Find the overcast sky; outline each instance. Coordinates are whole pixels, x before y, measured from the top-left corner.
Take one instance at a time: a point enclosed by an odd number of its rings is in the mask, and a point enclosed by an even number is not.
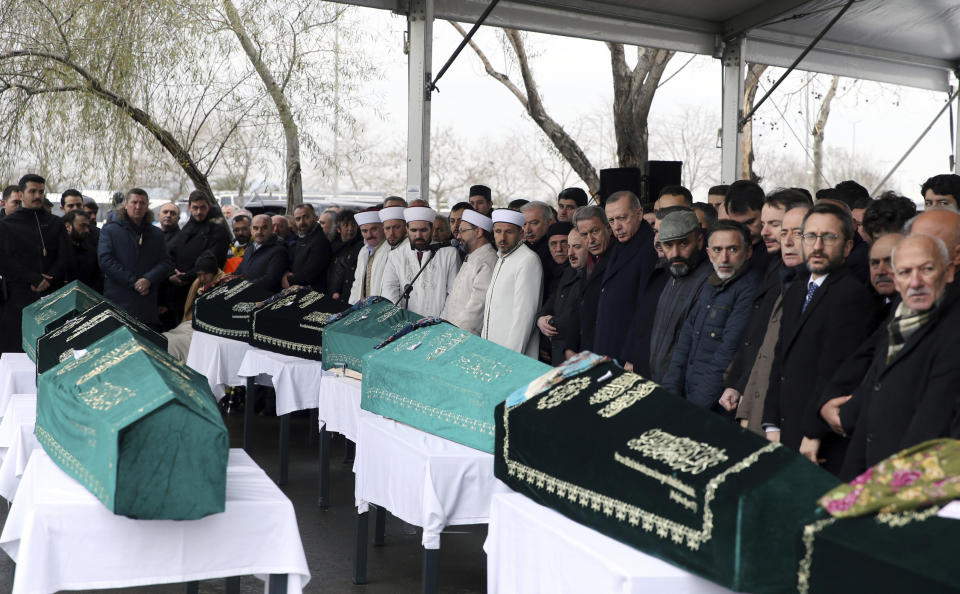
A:
[[[885,172],[899,159],[943,105],[946,94],[865,82],[858,89],[835,100],[826,131],[826,147],[839,147],[872,163],[874,168]],[[611,84],[609,51],[602,42],[530,33],[528,51],[536,54],[532,62],[548,112],[562,124],[573,127],[578,118],[610,108]],[[486,75],[473,52],[468,47],[438,84],[440,91],[432,96],[433,127],[452,127],[465,137],[508,134],[522,127],[537,128],[523,113],[520,103],[499,83]],[[406,136],[406,57],[402,52],[405,18],[373,9],[359,9],[375,43],[367,51],[382,64],[384,77],[368,85],[368,101],[377,103],[383,116],[371,126],[377,134],[393,138]],[[687,109],[702,109],[719,120],[721,89],[719,60],[699,55],[657,92],[650,117],[652,121],[677,115]],[[948,114],[944,116],[885,186],[918,200],[920,183],[930,175],[947,172],[950,149]],[[779,89],[759,113],[766,121],[782,120],[776,109],[787,110],[792,129],[803,140],[802,100],[795,98],[790,102]],[[759,150],[783,150],[804,159],[803,146],[785,125],[773,130],[765,127],[762,138],[756,138]],[[445,21],[435,22],[433,69],[437,72],[461,39],[458,33]],[[484,27],[475,38],[498,68],[504,67],[496,31]],[[691,57],[680,53],[671,62],[666,75],[675,71]],[[778,185],[773,172],[763,182],[768,189]],[[841,79],[841,86],[850,85],[851,79]],[[790,83],[780,88],[789,91]],[[823,77],[823,88],[829,77]]]

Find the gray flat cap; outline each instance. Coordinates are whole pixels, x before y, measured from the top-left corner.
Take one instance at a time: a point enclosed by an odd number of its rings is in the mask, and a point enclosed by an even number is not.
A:
[[[662,242],[676,240],[685,237],[695,230],[700,229],[700,223],[696,214],[691,211],[679,211],[669,213],[660,221],[659,232],[659,240]]]

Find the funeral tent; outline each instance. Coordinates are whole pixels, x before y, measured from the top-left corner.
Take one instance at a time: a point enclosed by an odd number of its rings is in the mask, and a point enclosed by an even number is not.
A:
[[[337,0],[345,3],[388,10],[407,15],[409,45],[407,194],[413,198],[428,189],[431,85],[441,67],[432,60],[433,21],[442,19],[659,48],[706,55],[722,60],[722,179],[725,184],[735,180],[740,147],[738,138],[745,114],[741,112],[745,63],[750,62],[864,79],[949,93],[955,88],[960,55],[960,5],[952,2],[919,2],[911,0],[619,0]]]

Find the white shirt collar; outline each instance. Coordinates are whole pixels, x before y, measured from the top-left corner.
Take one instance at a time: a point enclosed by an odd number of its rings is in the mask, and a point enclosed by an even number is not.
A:
[[[821,287],[829,275],[828,273],[816,279],[810,278],[808,285],[812,283],[817,285],[818,289]]]

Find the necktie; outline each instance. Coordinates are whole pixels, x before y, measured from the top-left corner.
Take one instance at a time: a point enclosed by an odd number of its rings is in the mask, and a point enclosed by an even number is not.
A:
[[[804,303],[802,308],[802,312],[804,311],[811,301],[814,295],[818,289],[818,285],[814,282],[810,281],[808,285],[808,289]]]
[[[421,251],[417,251],[418,264],[422,265],[422,258],[423,252]]]

